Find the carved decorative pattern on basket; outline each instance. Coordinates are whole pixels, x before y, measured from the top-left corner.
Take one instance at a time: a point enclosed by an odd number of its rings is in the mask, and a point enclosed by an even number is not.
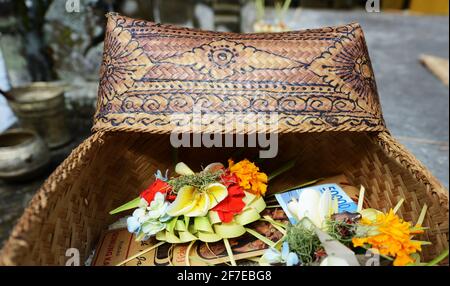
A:
[[[383,131],[385,127],[380,108],[376,85],[362,30],[357,23],[345,26],[276,34],[236,34],[199,31],[131,19],[113,14],[109,14],[100,82],[98,109],[95,119],[94,130],[137,130],[159,133],[170,132],[173,128],[198,124],[205,128],[213,126],[216,131],[224,131],[230,120],[239,120],[245,125],[245,115],[263,116],[276,111],[279,116],[277,132],[346,130],[359,131]],[[200,106],[201,112],[211,115],[210,121],[197,123],[193,119],[193,106]],[[225,116],[231,112],[232,116]]]

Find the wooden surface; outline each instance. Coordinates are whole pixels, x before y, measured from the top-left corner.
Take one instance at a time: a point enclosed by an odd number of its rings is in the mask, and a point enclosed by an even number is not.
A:
[[[429,55],[423,54],[425,55],[421,55],[420,60],[423,65],[427,68],[436,76],[446,85],[449,86],[449,60],[431,55]]]

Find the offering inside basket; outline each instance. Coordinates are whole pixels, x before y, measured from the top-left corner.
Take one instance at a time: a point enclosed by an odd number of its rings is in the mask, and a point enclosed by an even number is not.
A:
[[[115,230],[107,231],[101,238],[92,261],[89,265],[96,266],[112,266],[116,265],[131,266],[166,266],[170,265],[179,266],[204,266],[226,264],[230,264],[230,259],[224,244],[222,241],[212,243],[198,242],[190,247],[190,243],[183,243],[173,244],[167,243],[161,244],[157,239],[153,238],[146,241],[137,241],[136,236],[123,227]],[[251,234],[246,234],[241,237],[230,239],[230,244],[234,259],[239,264],[245,263],[249,264],[249,259],[253,261],[255,257],[260,257],[268,247],[268,245]],[[261,235],[271,241],[275,242],[282,238],[283,234],[266,221],[258,221],[249,226]],[[286,217],[282,211],[278,209],[268,209],[264,211],[264,216],[275,218],[279,221],[286,221]]]
[[[127,252],[120,262],[115,260],[116,265],[155,265],[159,247],[165,247],[169,265],[214,265],[228,262],[232,265],[237,265],[237,260],[248,259],[258,262],[262,265],[323,265],[358,266],[362,263],[374,265],[386,264],[401,265],[423,265],[418,254],[428,242],[413,240],[414,235],[422,234],[427,229],[421,226],[427,210],[425,205],[416,224],[403,221],[396,213],[402,205],[403,199],[387,214],[364,205],[365,189],[362,185],[357,195],[354,187],[348,185],[345,176],[314,180],[302,185],[265,197],[272,179],[295,167],[295,162],[291,161],[267,176],[256,164],[246,159],[236,163],[230,159],[227,167],[218,162],[210,164],[199,172],[195,172],[182,162],[175,165],[175,176],[168,176],[167,170],[164,177],[159,169],[155,175],[155,181],[135,199],[109,212],[113,214],[132,209],[132,215],[126,218],[129,239]],[[93,265],[102,265],[111,263],[100,245]],[[283,218],[266,214],[271,210],[284,210]],[[262,229],[268,226],[276,231],[276,236]],[[361,255],[366,256],[376,256],[373,260],[361,259]],[[119,234],[124,235],[124,230],[110,234],[106,238]],[[135,248],[141,242],[141,249]],[[134,252],[129,253],[130,245]],[[103,258],[97,263],[99,255]]]

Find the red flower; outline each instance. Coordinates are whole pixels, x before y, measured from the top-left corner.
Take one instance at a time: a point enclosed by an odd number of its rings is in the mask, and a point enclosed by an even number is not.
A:
[[[175,196],[172,192],[168,192],[166,198],[168,201],[173,202],[176,198],[176,194]]]
[[[227,188],[231,186],[231,185],[238,184],[238,179],[236,175],[229,172],[229,170],[227,170],[222,176],[221,174],[220,180],[221,178],[221,183],[227,187]]]
[[[216,206],[211,210],[217,211],[218,214],[221,221],[227,223],[232,221],[234,215],[240,213],[245,206],[243,199],[245,197],[244,190],[238,184],[234,184],[228,187],[228,196]]]
[[[164,194],[170,191],[171,189],[170,185],[167,183],[159,179],[156,179],[149,187],[140,194],[140,197],[146,200],[149,205],[152,202],[154,198],[156,193],[159,192]]]

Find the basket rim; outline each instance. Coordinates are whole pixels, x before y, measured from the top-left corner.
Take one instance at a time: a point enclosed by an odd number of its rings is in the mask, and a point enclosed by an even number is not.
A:
[[[58,191],[63,191],[58,186],[63,184],[88,164],[91,157],[105,142],[111,140],[116,135],[124,132],[97,132],[93,134],[77,147],[63,163],[54,171],[35,195],[19,220],[13,229],[10,236],[0,250],[0,265],[19,265],[24,264],[23,259],[27,254],[32,243],[32,239],[27,234],[31,232],[36,234],[45,222],[45,218],[42,210],[50,206],[48,201],[56,195]],[[414,177],[426,186],[426,192],[439,199],[440,206],[448,213],[448,192],[430,172],[387,132],[375,132],[370,134],[373,142],[379,144],[388,157],[395,159],[398,163],[408,170]]]

